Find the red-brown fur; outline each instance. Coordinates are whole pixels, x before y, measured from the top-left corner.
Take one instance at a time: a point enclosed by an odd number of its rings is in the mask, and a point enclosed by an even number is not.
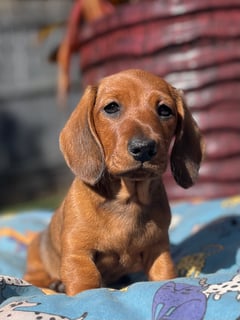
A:
[[[144,270],[150,280],[161,280],[175,277],[174,265],[170,256],[168,230],[171,217],[169,205],[161,176],[167,168],[169,149],[172,141],[175,137],[170,160],[173,174],[178,184],[186,188],[191,186],[196,180],[202,156],[202,140],[197,126],[183,100],[182,93],[158,77],[142,70],[127,70],[105,78],[96,86],[88,86],[79,104],[70,117],[60,136],[60,145],[67,163],[76,176],[65,199],[59,209],[55,212],[48,228],[37,236],[29,247],[25,280],[39,286],[46,287],[55,281],[62,281],[67,295],[74,295],[84,290],[107,285],[127,273]],[[137,138],[137,143],[150,140],[155,142],[155,150],[147,153],[150,159],[134,158],[129,147]],[[171,113],[169,117],[160,117],[157,111],[160,103],[170,107]],[[119,110],[112,113],[106,108],[113,101],[118,104]],[[133,148],[134,157],[139,149]]]

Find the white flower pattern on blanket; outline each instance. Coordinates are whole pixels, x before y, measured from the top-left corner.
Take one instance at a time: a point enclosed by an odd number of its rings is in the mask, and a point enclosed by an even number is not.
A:
[[[65,317],[46,313],[35,311],[27,311],[19,310],[19,308],[26,307],[24,308],[29,307],[34,308],[32,307],[39,305],[36,303],[31,303],[27,301],[21,301],[17,302],[12,302],[6,305],[2,308],[0,310],[0,318],[2,319],[17,320],[21,319],[28,320],[37,320],[41,319],[42,320],[83,320],[87,317],[87,313],[85,313],[78,318],[72,319]]]
[[[8,285],[21,286],[31,286],[31,284],[22,279],[14,277],[0,275],[0,286],[1,290],[4,284]]]
[[[24,320],[64,320],[84,320],[87,316],[86,312],[77,318],[70,318],[44,312],[34,311],[34,308],[42,303],[30,302],[26,301],[28,300],[23,300],[21,301],[13,301],[3,306],[0,310],[0,319],[18,320],[24,318]],[[22,279],[17,278],[8,276],[0,276],[0,298],[7,294],[7,290],[12,286],[16,289],[16,288],[27,287],[32,287],[32,285]],[[29,310],[24,310],[21,308],[29,308]]]
[[[240,300],[240,269],[237,274],[229,281],[228,281],[221,283],[208,285],[206,281],[208,279],[204,278],[200,280],[200,284],[203,288],[202,292],[206,295],[207,298],[209,298],[211,294],[213,295],[213,299],[216,300],[220,300],[223,295],[228,293],[231,292],[235,292],[237,293],[236,298],[239,302]]]

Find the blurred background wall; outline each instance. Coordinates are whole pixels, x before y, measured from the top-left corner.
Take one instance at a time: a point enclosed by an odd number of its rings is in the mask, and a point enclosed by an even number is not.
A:
[[[59,133],[70,113],[81,96],[81,88],[90,83],[94,83],[104,76],[128,68],[142,68],[155,73],[166,79],[175,86],[184,90],[186,101],[198,122],[206,142],[206,156],[200,171],[200,178],[194,187],[186,191],[176,185],[169,170],[165,176],[165,182],[170,200],[178,200],[194,198],[213,198],[239,194],[240,190],[240,110],[239,106],[240,96],[240,0],[119,0],[109,0],[115,7],[111,15],[103,15],[93,22],[88,16],[95,16],[94,10],[98,11],[98,4],[104,1],[81,0],[0,0],[0,206],[29,201],[65,192],[72,178],[70,171],[66,166],[59,151],[58,142]],[[71,69],[71,89],[66,109],[60,108],[56,98],[57,66],[48,62],[49,56],[59,44],[63,37],[68,17],[73,30],[67,33],[70,37],[71,47],[76,54]],[[83,1],[86,7],[83,14]]]
[[[68,0],[0,0],[0,7],[0,208],[10,204],[32,200],[40,196],[47,196],[60,190],[67,185],[71,175],[64,162],[58,146],[58,134],[69,114],[70,109],[74,107],[80,95],[79,86],[77,90],[73,89],[69,97],[69,107],[66,111],[58,107],[56,96],[56,82],[57,70],[56,65],[48,63],[48,55],[60,42],[65,24],[72,2]],[[75,71],[76,81],[78,81],[78,70]]]

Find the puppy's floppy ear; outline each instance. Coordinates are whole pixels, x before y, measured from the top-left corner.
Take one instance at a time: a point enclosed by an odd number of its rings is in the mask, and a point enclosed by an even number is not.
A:
[[[97,93],[97,87],[88,86],[85,91],[78,105],[71,115],[60,135],[60,148],[68,165],[76,176],[79,176],[81,180],[91,185],[93,185],[97,183],[101,177],[105,167],[103,150],[95,131],[92,114]]]
[[[175,100],[177,105],[178,119],[177,130],[175,140],[172,151],[171,156],[171,167],[172,173],[177,183],[184,188],[191,187],[195,182],[198,176],[200,165],[203,155],[203,141],[198,127],[186,105],[183,95],[182,91],[173,88],[175,92],[174,93]]]

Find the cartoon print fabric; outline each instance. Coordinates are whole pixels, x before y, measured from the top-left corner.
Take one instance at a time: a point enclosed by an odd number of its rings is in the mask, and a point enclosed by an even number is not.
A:
[[[26,245],[32,236],[32,232],[42,229],[48,222],[52,213],[44,211],[25,212],[16,214],[6,214],[0,215],[0,275],[0,315],[0,319],[27,319],[56,320],[60,319],[83,320],[124,320],[128,319],[135,320],[147,319],[154,320],[209,320],[235,320],[240,319],[240,195],[232,198],[215,200],[198,203],[182,203],[172,206],[173,216],[173,222],[170,233],[173,257],[176,263],[179,277],[170,281],[160,282],[147,282],[142,275],[133,278],[134,283],[120,290],[105,288],[87,291],[73,297],[69,297],[63,294],[46,295],[43,291],[29,284],[21,279],[23,273],[26,254]]]
[[[198,285],[189,284],[187,280],[183,283],[172,281],[167,282],[158,289],[154,296],[152,308],[152,320],[169,319],[175,320],[180,319],[188,319],[191,314],[191,319],[198,320],[206,319],[205,315],[207,316],[209,301],[212,297],[211,305],[214,307],[213,301],[219,301],[219,306],[215,303],[215,308],[220,308],[223,312],[222,306],[225,305],[225,310],[224,314],[219,313],[218,318],[216,316],[219,310],[212,315],[212,319],[238,319],[240,314],[240,271],[230,280],[217,283],[210,284],[206,284],[207,278],[201,279]],[[227,301],[232,298],[232,303],[227,306],[223,301],[223,296],[229,294]],[[234,301],[236,305],[234,310],[230,310],[229,308],[234,306]],[[233,295],[236,292],[235,299]],[[214,278],[212,274],[210,278]],[[229,313],[229,318],[227,316]]]

